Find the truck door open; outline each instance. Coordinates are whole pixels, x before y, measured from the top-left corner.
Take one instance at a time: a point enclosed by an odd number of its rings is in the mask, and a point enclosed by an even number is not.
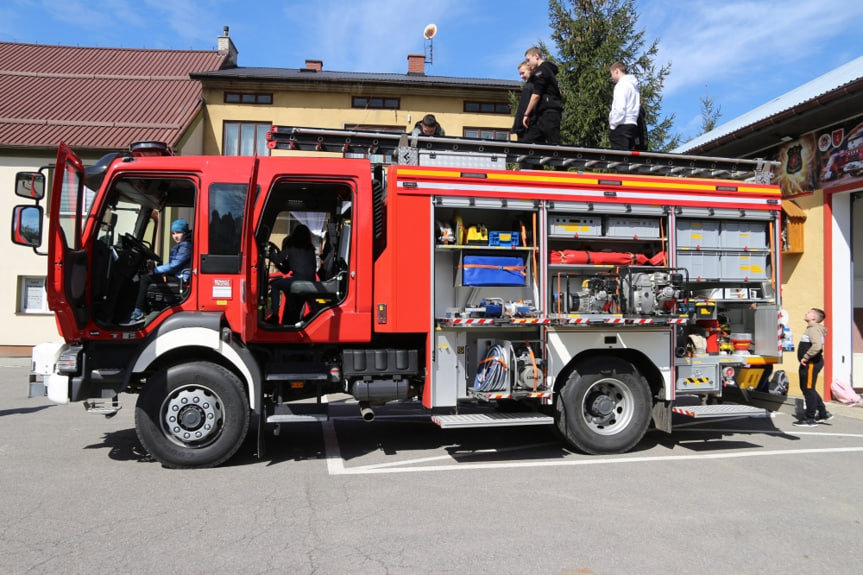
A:
[[[80,340],[81,329],[88,323],[90,311],[87,301],[89,257],[83,246],[82,237],[95,193],[84,186],[84,168],[80,159],[62,142],[59,147],[50,202],[50,220],[58,223],[51,227],[48,250],[50,264],[46,284],[49,307],[56,315],[60,330],[68,340]]]

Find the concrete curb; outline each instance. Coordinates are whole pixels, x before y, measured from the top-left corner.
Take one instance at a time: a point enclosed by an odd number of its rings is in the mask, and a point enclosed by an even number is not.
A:
[[[28,355],[28,357],[0,357],[0,367],[25,367],[29,368],[31,365],[31,359]]]

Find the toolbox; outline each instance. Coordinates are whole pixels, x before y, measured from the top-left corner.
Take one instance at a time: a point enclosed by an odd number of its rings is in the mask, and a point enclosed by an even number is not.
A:
[[[500,231],[490,231],[488,234],[488,245],[495,247],[515,247],[519,246],[520,236],[519,232],[514,231],[510,232]]]

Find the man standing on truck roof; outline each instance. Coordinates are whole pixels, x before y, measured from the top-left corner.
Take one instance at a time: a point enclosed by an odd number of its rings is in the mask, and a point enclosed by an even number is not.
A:
[[[533,91],[523,117],[523,124],[527,131],[525,143],[545,143],[555,145],[560,145],[560,128],[563,105],[562,98],[556,78],[558,67],[553,63],[543,60],[541,50],[534,45],[526,51],[525,58],[533,70],[531,78],[533,83]],[[536,114],[536,137],[530,129],[533,114]]]
[[[524,127],[524,121],[525,112],[530,101],[533,92],[532,69],[529,62],[525,59],[518,67],[519,74],[523,82],[524,82],[519,102],[516,110],[515,117],[511,133],[516,134],[518,141],[523,142],[530,141],[531,136],[538,131],[536,124],[535,117],[530,120],[530,129]],[[536,136],[532,137],[535,141]]]
[[[635,144],[638,133],[638,119],[640,107],[640,92],[637,78],[629,74],[626,65],[619,61],[610,66],[611,79],[615,84],[611,109],[609,114],[610,140],[612,149],[621,150],[635,150]]]

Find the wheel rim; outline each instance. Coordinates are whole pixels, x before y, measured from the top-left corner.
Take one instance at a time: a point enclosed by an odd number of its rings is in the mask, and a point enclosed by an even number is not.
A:
[[[223,428],[224,419],[221,400],[211,389],[200,386],[186,386],[174,390],[164,401],[160,411],[162,415],[160,419],[162,430],[165,436],[175,443],[182,446],[200,448],[211,444],[217,439]]]
[[[589,428],[594,432],[601,435],[612,435],[618,433],[627,428],[635,413],[635,400],[632,391],[619,380],[612,378],[606,378],[594,382],[587,390],[582,407],[582,417]]]

